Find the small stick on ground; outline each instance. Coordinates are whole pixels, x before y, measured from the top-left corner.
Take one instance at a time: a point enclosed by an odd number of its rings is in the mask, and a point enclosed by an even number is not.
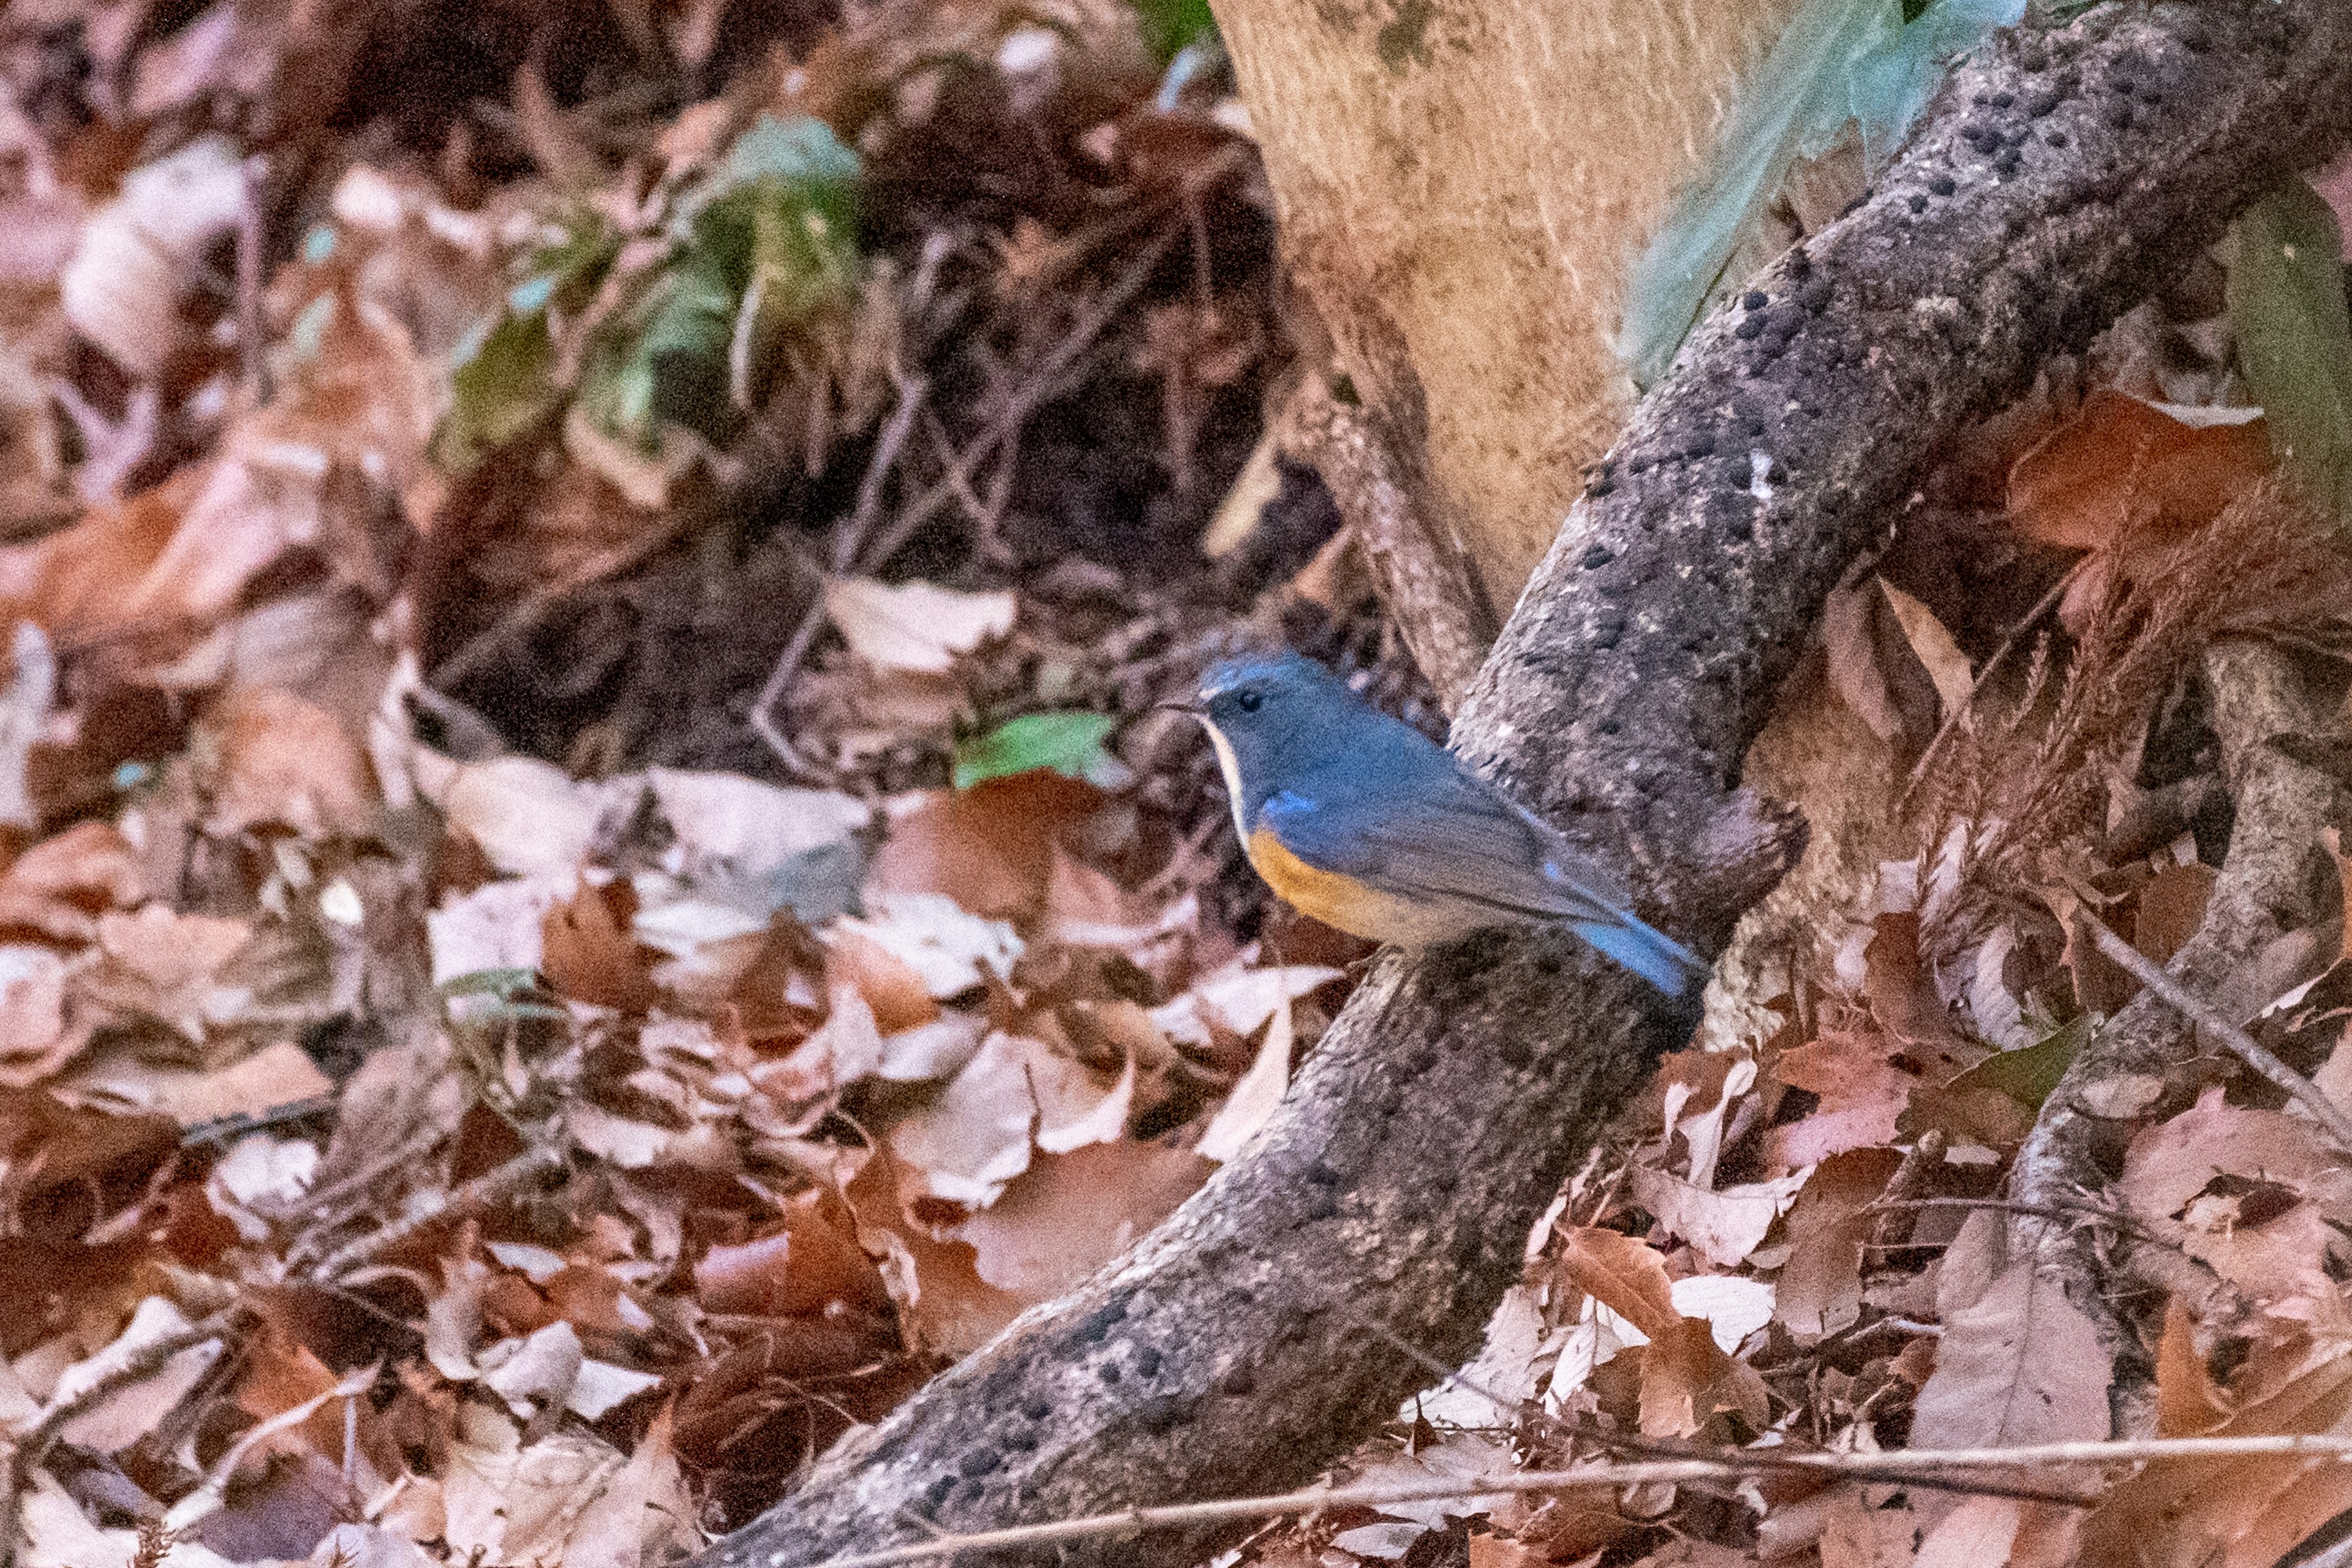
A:
[[[34,1468],[41,1462],[68,1423],[116,1393],[157,1374],[179,1353],[231,1333],[247,1310],[242,1302],[231,1305],[183,1330],[143,1345],[119,1366],[79,1392],[52,1405],[12,1447],[0,1495],[0,1568],[16,1568],[19,1559],[22,1499]]]
[[[902,1547],[831,1558],[817,1568],[886,1568],[950,1558],[962,1552],[1027,1547],[1132,1531],[1285,1515],[1308,1515],[1334,1509],[1463,1499],[1495,1493],[1530,1493],[1746,1478],[1766,1465],[1808,1469],[1837,1480],[1919,1478],[1941,1470],[2009,1470],[2063,1465],[2133,1463],[2273,1456],[2343,1459],[2352,1457],[2352,1437],[2269,1436],[2058,1443],[2001,1448],[1820,1454],[1796,1459],[1742,1451],[1705,1458],[1593,1465],[1561,1470],[1512,1472],[1413,1486],[1389,1484],[1311,1488],[1283,1494],[1148,1507],[967,1534],[945,1534]],[[2098,1499],[2075,1493],[2063,1500],[2069,1506],[2092,1507]]]
[[[319,1281],[336,1282],[383,1256],[421,1230],[448,1215],[501,1198],[564,1160],[566,1152],[562,1141],[552,1139],[541,1142],[508,1162],[420,1206],[420,1211],[357,1239],[326,1257],[310,1272]]]
[[[247,396],[257,408],[268,401],[270,395],[267,353],[267,325],[263,298],[265,232],[269,178],[268,162],[266,154],[246,158],[240,169],[240,192],[235,241],[239,374]]]
[[[2179,984],[2173,976],[2086,911],[2079,922],[2102,952],[2140,981],[2152,993],[2238,1056],[2244,1063],[2309,1111],[2347,1151],[2352,1151],[2352,1117],[2316,1087],[2201,998]]]

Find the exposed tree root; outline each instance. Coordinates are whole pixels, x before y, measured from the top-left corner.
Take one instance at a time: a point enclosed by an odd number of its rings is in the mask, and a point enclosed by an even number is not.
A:
[[[2297,757],[2352,742],[2338,683],[2305,668],[2292,652],[2265,642],[2237,638],[2217,646],[2205,656],[2225,779],[2236,811],[2230,848],[2198,930],[2176,954],[2169,971],[2180,984],[2240,1021],[2326,956],[2304,939],[2331,913],[2323,901],[2333,877],[2314,876],[2324,828],[2344,821],[2345,782]],[[2136,1128],[2185,1109],[2210,1065],[2195,1027],[2162,998],[2143,993],[2086,1042],[2044,1105],[2011,1170],[2010,1195],[2023,1205],[2099,1205]],[[2139,1339],[2122,1318],[2116,1286],[2124,1253],[2105,1244],[2096,1227],[2019,1215],[2009,1221],[2009,1256],[2027,1258],[2091,1318],[2117,1363],[2119,1425],[2126,1431],[2152,1373]],[[2174,1281],[2207,1300],[2228,1288],[2208,1276]],[[2200,1267],[2174,1256],[2168,1268],[2204,1275]],[[2297,737],[2307,744],[2282,748],[2280,737]]]

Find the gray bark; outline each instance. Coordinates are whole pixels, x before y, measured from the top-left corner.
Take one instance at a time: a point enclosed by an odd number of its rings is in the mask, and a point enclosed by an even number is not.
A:
[[[1740,759],[1841,573],[1884,541],[1937,445],[2165,280],[2275,180],[2327,154],[2352,123],[2352,16],[2338,0],[2207,0],[2198,5],[2108,5],[2058,33],[2006,36],[1957,71],[1911,146],[1862,206],[1783,259],[1703,329],[1680,374],[1647,401],[1559,537],[1474,687],[1454,731],[1461,752],[1565,828],[1586,835],[1633,870],[1654,923],[1715,952],[1794,839],[1733,803]],[[1033,1310],[884,1422],[829,1454],[793,1496],[704,1555],[713,1568],[788,1568],[932,1536],[1155,1502],[1276,1489],[1304,1481],[1369,1432],[1428,1375],[1366,1322],[1440,1357],[1460,1359],[1518,1268],[1522,1240],[1564,1174],[1692,1020],[1564,939],[1496,934],[1418,960],[1384,956],[1306,1067],[1275,1124],[1134,1252],[1068,1298]],[[1202,1542],[1168,1531],[1054,1555],[1128,1568],[1190,1561]]]

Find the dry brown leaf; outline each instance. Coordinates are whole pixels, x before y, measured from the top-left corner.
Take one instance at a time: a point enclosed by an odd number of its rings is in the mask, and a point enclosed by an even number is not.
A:
[[[1626,1321],[1650,1341],[1641,1351],[1640,1426],[1645,1436],[1689,1437],[1698,1433],[1717,1411],[1737,1410],[1759,1429],[1767,1418],[1769,1405],[1761,1381],[1752,1369],[1724,1352],[1707,1319],[1683,1315],[1659,1255],[1645,1244],[1604,1228],[1573,1227],[1559,1230],[1560,1268],[1570,1281]],[[1771,1315],[1768,1300],[1762,1317]]]
[[[1662,1257],[1649,1245],[1612,1230],[1577,1226],[1556,1230],[1562,1270],[1576,1287],[1611,1309],[1638,1331],[1654,1338],[1680,1321]]]
[[[643,1015],[657,994],[632,930],[636,900],[628,882],[615,881],[598,886],[583,881],[572,897],[551,906],[541,918],[541,957],[539,965],[551,985],[562,995],[631,1016]]]
[[[1276,1001],[1268,1016],[1265,1037],[1250,1067],[1212,1118],[1195,1147],[1202,1157],[1222,1163],[1233,1159],[1272,1118],[1287,1089],[1295,1037],[1287,997]]]
[[[1123,1141],[1088,1144],[1066,1153],[1041,1153],[993,1205],[955,1227],[950,1234],[971,1246],[980,1279],[1028,1304],[1049,1300],[1077,1286],[1162,1220],[1205,1180],[1213,1164],[1189,1151],[1167,1145]]]
[[[2011,1551],[2021,1526],[2021,1503],[2016,1500],[1994,1497],[1968,1497],[1927,1531],[1911,1560],[1914,1568],[2005,1568],[2011,1562]]]
[[[1938,688],[1915,649],[1879,579],[1874,576],[1833,591],[1822,608],[1822,626],[1830,679],[1840,698],[1907,766],[1935,734],[1938,721]]]
[[[941,675],[953,669],[956,658],[1011,631],[1017,613],[1017,601],[1012,593],[964,594],[918,582],[893,586],[862,577],[828,580],[824,592],[827,614],[858,658],[880,669]]]
[[[2231,1107],[2214,1085],[2189,1110],[2133,1140],[2119,1188],[2135,1212],[2258,1301],[2274,1306],[2294,1298],[2332,1299],[2336,1290],[2325,1273],[2328,1258],[2344,1252],[2338,1224],[2352,1220],[2352,1175],[2315,1124],[2286,1113]]]
[[[1030,1082],[1040,1110],[1036,1138],[1039,1148],[1047,1153],[1065,1154],[1083,1147],[1122,1141],[1133,1112],[1138,1075],[1136,1061],[1126,1058],[1108,1087],[1098,1073],[1041,1040],[1027,1040]]]
[[[432,981],[437,986],[468,975],[500,970],[536,971],[541,962],[543,921],[548,913],[576,894],[577,875],[568,870],[562,873],[487,883],[468,893],[453,897],[425,917],[432,960]]]
[[[2132,943],[2158,964],[2167,964],[2199,927],[2219,875],[2215,869],[2199,863],[2165,868],[2138,891]]]
[[[889,836],[877,854],[866,885],[872,891],[942,893],[963,908],[988,918],[1022,921],[1035,918],[1045,903],[1056,842],[1103,806],[1108,797],[1092,785],[1043,769],[987,781],[969,790],[928,792],[893,804]]]
[[[1782,1170],[1811,1164],[1845,1151],[1893,1143],[1901,1116],[1920,1079],[1890,1061],[1891,1042],[1872,1032],[1825,1029],[1818,1039],[1781,1053],[1771,1071],[1789,1087],[1805,1089],[1821,1097],[1818,1110],[1796,1122],[1774,1129],[1769,1136],[1772,1164]]]
[[[887,1133],[888,1146],[913,1175],[907,1199],[928,1196],[979,1209],[995,1201],[1013,1179],[1029,1167],[1038,1111],[1028,1077],[1029,1042],[1000,1032],[991,1036],[935,1100],[898,1121]]]
[[[226,136],[207,135],[129,174],[115,199],[96,211],[83,226],[79,246],[58,282],[66,317],[82,336],[100,347],[134,379],[152,380],[187,331],[179,308],[201,270],[205,251],[234,226],[247,198],[240,153]]]
[[[1874,931],[1865,949],[1864,989],[1873,1017],[1896,1040],[1911,1047],[1905,1065],[1940,1082],[1976,1065],[1988,1056],[1986,1048],[1960,1035],[1920,955],[1921,916],[1911,913],[1881,913],[1874,919]]]
[[[764,1094],[798,1110],[803,1123],[824,1114],[842,1088],[883,1068],[885,1047],[872,1011],[859,993],[846,984],[836,984],[830,989],[831,1005],[824,1022],[778,1062],[760,1064],[751,1075]]]
[[[2103,388],[2089,395],[2076,416],[2022,455],[2011,470],[2008,502],[2011,521],[2029,538],[2064,549],[2096,550],[2113,547],[2136,530],[2152,528],[2173,533],[2206,523],[2273,466],[2266,429],[2260,421],[2192,426],[2155,405]]]
[[[334,1086],[297,1043],[278,1039],[226,1066],[183,1068],[122,1058],[75,1068],[58,1085],[79,1099],[169,1117],[184,1128],[238,1116],[257,1117],[274,1110],[331,1094]]]
[[[87,1044],[90,1031],[87,1026],[68,1030],[65,1006],[68,973],[66,962],[47,948],[0,944],[0,1085],[27,1087],[47,1079],[63,1068]]]
[[[79,988],[88,996],[119,1011],[147,1015],[201,1042],[215,1028],[236,1024],[251,1004],[251,993],[227,977],[234,962],[253,939],[253,929],[245,920],[179,913],[159,901],[132,913],[106,913],[98,920],[99,962],[80,978]]]
[[[2196,1351],[2194,1321],[2186,1304],[2177,1296],[2168,1302],[2166,1321],[2156,1360],[2156,1394],[2157,1435],[2163,1437],[2200,1436],[2221,1422],[2228,1412],[2225,1398],[2210,1376],[2205,1359]]]
[[[875,1149],[843,1192],[857,1217],[859,1244],[877,1258],[908,1337],[915,1348],[956,1357],[978,1349],[1013,1320],[1025,1304],[1021,1299],[987,1283],[977,1273],[975,1253],[970,1243],[940,1235],[908,1219],[906,1199],[919,1196],[919,1178],[894,1156],[886,1143]]]
[[[1199,921],[1199,898],[1190,890],[1171,900],[1155,901],[1129,894],[1113,879],[1056,848],[1041,924],[1043,939],[1069,946],[1108,948],[1119,952],[1163,985],[1185,966]]]
[[[1769,1424],[1769,1400],[1760,1377],[1752,1368],[1727,1354],[1717,1342],[1711,1325],[1703,1319],[1682,1319],[1641,1349],[1640,1430],[1649,1437],[1696,1437],[1717,1412],[1737,1410],[1755,1431]]]
[[[940,1009],[918,971],[875,942],[850,929],[834,931],[826,943],[827,976],[854,989],[871,1011],[875,1028],[887,1037],[930,1025],[940,1016]]]
[[[866,918],[843,917],[835,928],[869,940],[917,973],[933,998],[949,999],[980,985],[985,975],[1008,976],[1025,945],[1009,924],[969,913],[946,896],[922,893],[874,894]]]
[[[569,875],[583,863],[604,821],[634,805],[637,793],[576,782],[551,764],[518,755],[468,764],[455,763],[421,750],[413,757],[419,792],[444,813],[449,826],[473,841],[500,873],[530,877]]]
[[[239,688],[226,694],[206,721],[194,744],[213,765],[201,771],[200,784],[210,797],[209,825],[217,832],[235,833],[267,825],[289,827],[306,838],[364,836],[375,828],[379,799],[368,763],[355,741],[332,714],[289,692],[269,689]]]
[[[843,845],[869,824],[873,814],[866,805],[840,792],[786,788],[733,773],[656,768],[646,771],[644,781],[676,840],[665,861],[666,868],[697,888],[740,894],[763,915],[777,906],[772,885],[801,858],[831,846]]]
[[[1636,1166],[1630,1174],[1634,1198],[1676,1237],[1689,1243],[1717,1268],[1735,1268],[1763,1241],[1774,1220],[1793,1202],[1807,1182],[1803,1174],[1796,1174],[1764,1183],[1740,1184],[1711,1191],[1648,1167]]]
[[[1854,1149],[1826,1159],[1812,1173],[1790,1212],[1786,1229],[1796,1244],[1777,1277],[1776,1313],[1800,1344],[1810,1344],[1853,1325],[1859,1318],[1864,1299],[1861,1274],[1865,1245],[1878,1218],[1865,1210],[1882,1195],[1901,1160],[1894,1149]]]
[[[2352,1504],[2352,1467],[2328,1460],[2258,1456],[2206,1461],[2157,1460],[2120,1484],[2082,1526],[2082,1568],[2268,1568],[2315,1528]],[[2319,1352],[2280,1387],[2248,1404],[2204,1435],[2343,1434],[2352,1428],[2352,1355],[2339,1343]]]
[[[1819,1547],[1821,1568],[1913,1568],[1916,1521],[1907,1508],[1872,1506],[1861,1490],[1846,1487],[1836,1491],[1823,1509]]]
[[[152,1432],[196,1386],[225,1349],[222,1342],[215,1338],[179,1351],[157,1372],[135,1380],[96,1401],[68,1421],[58,1433],[62,1440],[99,1453],[114,1453]],[[62,1403],[96,1385],[131,1363],[145,1347],[194,1327],[178,1307],[160,1297],[151,1297],[141,1302],[131,1321],[115,1340],[96,1353],[66,1368],[54,1384],[53,1398]]]
[[[1150,1021],[1171,1040],[1211,1052],[1220,1045],[1215,1030],[1246,1041],[1279,1011],[1341,975],[1342,972],[1317,965],[1249,968],[1245,956],[1198,982],[1186,992],[1150,1012]]]
[[[1925,603],[1882,579],[1880,588],[1911,649],[1928,676],[1937,694],[1943,721],[1967,710],[1973,695],[1974,675],[1969,662],[1948,630]]]
[[[870,1312],[887,1309],[887,1296],[882,1279],[865,1253],[811,1202],[802,1201],[788,1208],[781,1231],[740,1245],[712,1247],[694,1270],[699,1303],[709,1311],[751,1316],[784,1317],[826,1312],[838,1305]]]
[[[442,1480],[448,1542],[453,1550],[499,1561],[562,1561],[573,1528],[625,1467],[621,1454],[586,1433],[561,1429],[526,1447],[512,1418],[476,1400],[461,1403],[459,1426]]]
[[[2112,1380],[2110,1359],[2092,1322],[2054,1281],[2025,1261],[2000,1268],[1979,1296],[1946,1314],[1934,1372],[1919,1394],[1915,1409],[1912,1441],[1917,1447],[1969,1448],[2105,1438],[2111,1433],[2106,1388]]]

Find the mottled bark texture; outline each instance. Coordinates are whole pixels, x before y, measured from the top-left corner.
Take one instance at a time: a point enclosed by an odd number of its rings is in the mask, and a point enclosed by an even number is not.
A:
[[[2341,896],[2322,833],[2346,822],[2346,784],[2331,767],[2307,760],[2315,752],[2332,759],[2352,745],[2339,671],[2310,668],[2292,651],[2267,643],[2233,639],[2204,656],[2225,780],[2234,810],[2230,847],[2198,929],[2167,966],[2184,985],[2240,1022],[2331,958],[2318,940]],[[2010,1196],[2019,1204],[2080,1214],[2116,1206],[2111,1188],[2131,1135],[2144,1125],[2184,1110],[2226,1053],[2156,995],[2141,993],[2085,1043],[2044,1105],[2011,1172]],[[2091,1318],[2117,1363],[2117,1435],[2133,1435],[2134,1414],[2153,1375],[2143,1340],[2124,1319],[2117,1237],[2085,1218],[2064,1224],[2021,1215],[2010,1219],[2007,1257],[2025,1258]],[[2226,1284],[2175,1250],[2147,1256],[2188,1298],[2216,1309],[2200,1317],[2231,1317]]]
[[[1654,921],[1712,952],[1761,883],[1755,853],[1716,859],[1755,817],[1726,810],[1742,755],[1841,572],[1884,540],[1936,446],[2169,276],[2276,179],[2330,153],[2352,119],[2352,12],[2336,0],[2206,0],[2193,5],[2102,6],[2063,32],[2006,37],[1956,72],[1911,147],[1862,206],[1782,260],[1705,327],[1680,374],[1651,398],[1562,530],[1483,671],[1455,727],[1462,752],[1538,809],[1624,859]],[[1468,1353],[1563,1173],[1691,1022],[1567,940],[1496,934],[1419,960],[1384,956],[1316,1051],[1267,1131],[1132,1253],[1070,1297],[1034,1310],[897,1413],[828,1455],[794,1496],[705,1555],[718,1568],[785,1568],[952,1531],[1304,1483],[1429,1378],[1370,1324],[1448,1360]],[[1188,1562],[1201,1542],[1165,1533],[1059,1552],[1059,1560],[1140,1567]]]

